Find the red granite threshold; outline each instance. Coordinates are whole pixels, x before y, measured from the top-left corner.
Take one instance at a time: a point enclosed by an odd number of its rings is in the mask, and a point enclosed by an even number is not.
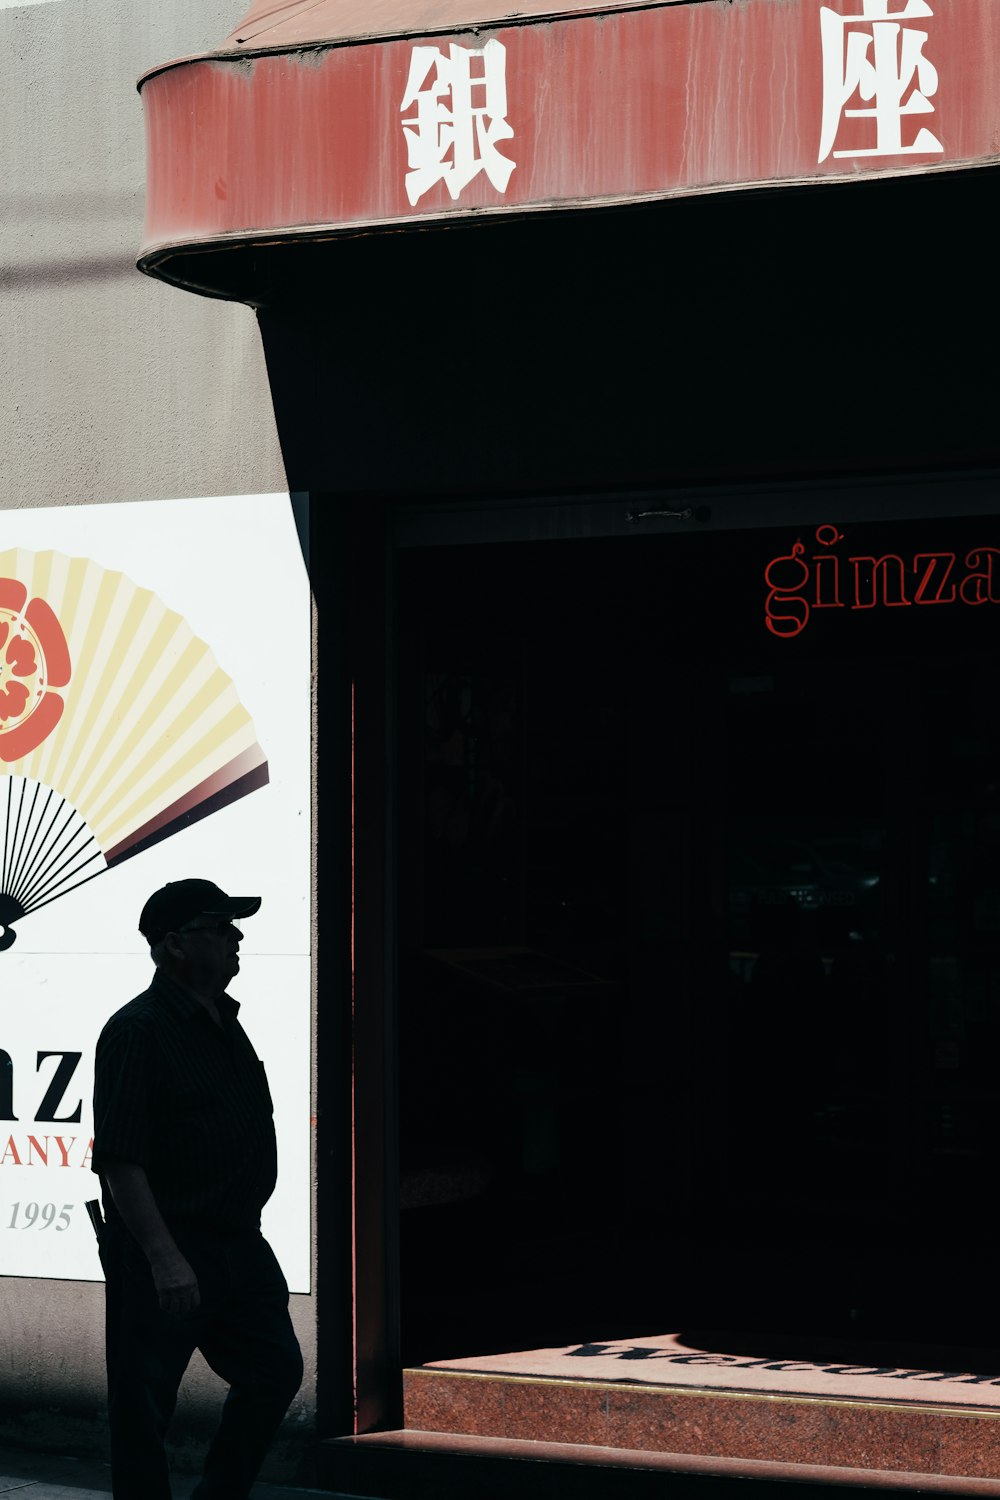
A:
[[[374,1456],[377,1452],[430,1457],[517,1461],[608,1471],[702,1477],[729,1480],[754,1480],[817,1485],[956,1496],[1000,1496],[1000,1480],[993,1479],[738,1458],[635,1450],[537,1440],[498,1438],[406,1429],[332,1440],[327,1447]]]
[[[1000,1491],[1000,1411],[997,1407],[810,1395],[653,1383],[519,1376],[424,1366],[404,1371],[404,1422],[408,1431],[480,1439],[549,1444],[665,1458],[668,1466],[680,1456],[720,1463],[779,1465],[802,1475],[804,1466],[838,1470],[841,1484],[849,1472],[878,1473],[945,1477],[956,1494],[955,1480],[990,1482],[989,1494]]]

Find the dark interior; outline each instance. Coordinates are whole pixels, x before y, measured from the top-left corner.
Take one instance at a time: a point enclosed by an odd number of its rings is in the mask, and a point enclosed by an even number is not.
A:
[[[998,463],[996,415],[1000,374],[987,352],[996,347],[998,310],[984,271],[1000,173],[996,168],[796,189],[710,195],[618,209],[546,214],[241,252],[246,271],[266,305],[259,315],[290,489],[425,498],[588,493],[767,478],[989,467]]]
[[[1000,1333],[989,1289],[1000,1125],[995,1077],[1000,1037],[1000,717],[996,689],[1000,522],[945,514],[935,520],[854,523],[755,530],[409,550],[399,556],[399,998],[403,1360],[407,1362],[685,1330],[697,1339],[823,1356],[831,1348],[947,1346],[988,1364]],[[796,540],[812,573],[802,588]]]
[[[766,629],[764,567],[791,552],[797,531],[687,529],[666,537],[408,548],[400,553],[390,680],[397,671],[398,927],[402,1353],[405,1362],[687,1329],[816,1350],[839,1340],[956,1346],[987,1361],[1000,1338],[988,1285],[998,1127],[993,1079],[1000,997],[995,584],[981,603],[901,604],[918,552],[967,552],[999,541],[987,522],[964,520],[946,496],[937,521],[842,526],[841,555],[899,556],[860,588],[882,603],[817,609],[796,635],[794,603]],[[739,486],[751,515],[755,484],[856,483],[997,468],[996,304],[982,272],[999,168],[736,194],[241,252],[255,289],[290,489],[321,493],[327,514],[606,496]],[[372,1327],[394,1326],[395,1248],[374,1189],[364,1204]],[[385,1071],[377,1038],[363,1079],[370,1112],[359,1146],[392,1173],[393,1149],[371,1134]],[[367,761],[380,754],[381,620],[373,613]],[[827,599],[833,548],[804,527],[812,590]],[[340,629],[337,549],[325,554],[329,639]]]

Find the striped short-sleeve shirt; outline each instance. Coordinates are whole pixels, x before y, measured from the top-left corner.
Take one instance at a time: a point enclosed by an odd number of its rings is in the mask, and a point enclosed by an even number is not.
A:
[[[93,1170],[101,1175],[105,1212],[111,1222],[119,1218],[102,1171],[112,1161],[136,1163],[145,1169],[156,1204],[168,1226],[187,1225],[224,1233],[259,1227],[261,1210],[275,1187],[277,1166],[273,1110],[264,1067],[237,1018],[240,1005],[225,994],[217,1002],[221,1028],[195,996],[159,969],[148,989],[110,1017],[97,1043],[95,1066]]]

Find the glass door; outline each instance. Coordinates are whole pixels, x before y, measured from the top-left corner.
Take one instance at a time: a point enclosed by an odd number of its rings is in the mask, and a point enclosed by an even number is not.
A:
[[[403,1354],[406,1361],[686,1330],[700,1340],[772,1337],[783,1350],[865,1341],[980,1345],[993,1337],[972,1265],[985,1238],[998,1123],[991,1080],[1000,1007],[999,718],[991,688],[999,654],[990,518],[937,520],[700,533],[695,535],[410,550],[400,559],[400,956]]]

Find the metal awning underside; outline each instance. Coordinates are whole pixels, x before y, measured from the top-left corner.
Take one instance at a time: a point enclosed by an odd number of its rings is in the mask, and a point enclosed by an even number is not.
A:
[[[1000,37],[995,0],[671,0],[554,6],[551,0],[522,0],[516,11],[486,0],[258,0],[219,51],[155,68],[140,81],[147,125],[147,215],[139,265],[148,273],[209,294],[257,301],[245,252],[277,244],[463,220],[654,201],[682,195],[992,165],[1000,159]]]

